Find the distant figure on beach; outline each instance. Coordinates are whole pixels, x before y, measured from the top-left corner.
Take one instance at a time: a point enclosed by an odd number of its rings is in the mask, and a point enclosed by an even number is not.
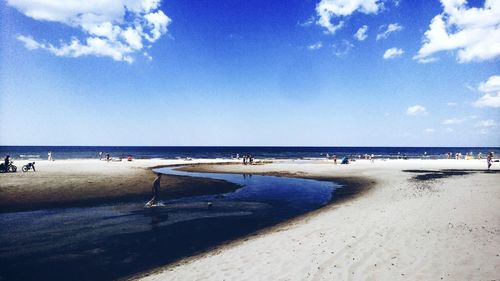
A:
[[[250,155],[248,156],[249,160],[249,164],[252,165],[253,165],[253,160],[254,160],[252,155]]]
[[[480,151],[477,155],[477,159],[480,160],[482,159],[482,154]]]
[[[132,155],[129,154],[127,158],[127,161],[132,161],[133,159]]]
[[[333,155],[334,165],[337,165],[337,155],[335,154]]]
[[[374,163],[374,154],[371,154],[370,157],[371,163]]]
[[[103,152],[99,152],[99,160],[103,160],[102,159]]]
[[[110,162],[109,161],[111,160],[110,155],[108,152],[106,155],[106,161]]]
[[[492,164],[493,157],[493,153],[491,152],[490,152],[487,157],[487,167],[489,171],[490,169],[490,168]]]
[[[243,164],[246,165],[247,165],[247,157],[245,154],[243,157]]]
[[[3,167],[8,167],[10,163],[10,155],[6,155],[4,159],[4,164],[5,166]]]
[[[50,150],[48,153],[48,161],[53,161],[52,153]]]
[[[156,178],[153,182],[152,191],[152,199],[145,205],[148,206],[152,206],[158,203],[159,197],[160,183],[162,174],[158,173]]]
[[[451,154],[449,151],[447,154],[447,159],[451,159]]]

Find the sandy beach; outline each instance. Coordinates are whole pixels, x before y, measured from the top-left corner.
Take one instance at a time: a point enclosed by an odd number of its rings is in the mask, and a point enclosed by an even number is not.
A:
[[[500,164],[494,163],[491,172],[485,172],[486,160],[377,160],[372,163],[367,160],[359,160],[347,165],[334,165],[332,160],[281,160],[261,165],[243,165],[231,160],[204,159],[200,160],[136,160],[132,162],[107,162],[96,160],[81,160],[37,161],[37,172],[3,174],[0,186],[0,207],[1,211],[26,210],[57,206],[69,206],[127,198],[148,198],[154,176],[151,167],[196,164],[182,169],[194,171],[276,175],[331,180],[345,185],[346,198],[309,214],[261,231],[256,235],[239,239],[196,256],[186,258],[168,266],[139,274],[133,278],[144,280],[494,280],[500,276],[500,214],[498,208],[500,204]],[[234,191],[235,186],[221,181],[165,176],[162,180],[162,195],[167,198]],[[363,190],[355,196],[350,196],[349,188]],[[219,190],[213,190],[213,186],[220,186]]]
[[[282,162],[260,166],[227,165],[211,166],[199,166],[191,169],[197,170],[240,173],[267,173],[322,178],[365,178],[374,183],[370,190],[352,200],[326,207],[312,215],[279,226],[247,241],[238,241],[197,257],[187,259],[146,276],[141,280],[496,280],[500,274],[500,214],[498,209],[500,198],[498,164],[493,166],[494,172],[485,173],[485,160],[398,160],[369,162],[365,160],[346,165],[335,165],[330,161],[317,161],[313,163],[304,163],[300,161]],[[450,171],[442,173],[431,172],[448,169],[477,171]]]
[[[163,160],[157,159],[111,162],[89,159],[74,159],[76,160],[36,161],[36,172],[30,171],[25,173],[21,172],[21,166],[29,161],[15,161],[14,164],[18,166],[18,173],[6,173],[1,175],[0,192],[0,211],[30,210],[48,207],[85,205],[89,203],[104,202],[127,198],[147,198],[151,196],[151,184],[155,177],[151,168],[158,166],[183,165],[195,163],[213,163],[224,162],[219,159],[200,159],[195,161],[179,160]],[[211,180],[189,179],[179,177],[166,177],[162,179],[163,193],[168,198],[194,195],[199,194],[208,194],[234,190],[235,186],[224,182]],[[187,191],[186,187],[193,187]],[[189,185],[185,184],[189,180]],[[217,181],[217,185],[212,184]]]

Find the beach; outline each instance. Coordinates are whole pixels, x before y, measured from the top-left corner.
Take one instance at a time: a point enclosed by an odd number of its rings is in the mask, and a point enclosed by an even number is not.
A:
[[[145,276],[141,280],[495,280],[500,274],[500,214],[498,209],[500,198],[498,164],[492,166],[496,172],[484,173],[486,160],[399,160],[371,162],[364,160],[347,165],[333,165],[333,161],[317,161],[313,163],[285,162],[259,166],[228,165],[220,166],[199,166],[192,169],[210,171],[241,173],[267,173],[322,178],[365,178],[374,183],[369,189],[353,199],[326,207],[310,216],[302,217],[274,228],[246,241],[238,241],[197,257],[185,260]],[[464,170],[477,169],[481,171],[433,173],[445,169]]]
[[[0,186],[0,206],[2,211],[29,210],[61,206],[85,205],[128,198],[149,200],[154,175],[152,167],[193,164],[182,169],[191,171],[273,175],[334,181],[344,185],[344,197],[320,209],[259,231],[165,266],[137,274],[133,278],[147,280],[396,280],[494,280],[500,276],[500,213],[498,209],[500,201],[500,164],[494,163],[491,172],[486,172],[486,160],[374,160],[358,160],[348,165],[334,165],[332,160],[279,160],[259,165],[243,165],[235,160],[208,159],[180,160],[152,160],[117,161],[77,160],[36,161],[37,172],[3,174]],[[162,180],[162,195],[166,198],[235,191],[235,186],[221,181],[166,176]]]

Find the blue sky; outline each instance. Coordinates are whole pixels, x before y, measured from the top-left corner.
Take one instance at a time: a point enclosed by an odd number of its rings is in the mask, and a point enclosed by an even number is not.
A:
[[[354,0],[345,5],[340,0],[283,1],[169,1],[139,0],[107,1],[47,1],[8,0],[0,2],[0,145],[223,145],[374,146],[500,146],[500,6],[497,1],[430,1]]]

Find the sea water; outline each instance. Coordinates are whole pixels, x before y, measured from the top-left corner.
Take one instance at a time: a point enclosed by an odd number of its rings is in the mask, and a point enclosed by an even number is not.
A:
[[[433,159],[446,158],[448,153],[460,153],[464,155],[471,152],[475,155],[481,152],[484,157],[489,152],[493,152],[498,155],[500,151],[500,147],[249,147],[227,146],[142,146],[0,146],[0,155],[10,155],[13,160],[22,159],[27,160],[46,159],[50,150],[54,159],[79,159],[100,158],[99,152],[103,152],[103,157],[109,153],[111,157],[118,157],[125,158],[129,155],[139,159],[163,158],[161,159],[192,158],[223,158],[227,159],[238,156],[251,155],[255,158],[281,159],[286,158],[298,159],[303,158],[322,158],[335,154],[339,158],[346,156],[351,157],[357,157],[374,154],[378,158],[428,158]]]

